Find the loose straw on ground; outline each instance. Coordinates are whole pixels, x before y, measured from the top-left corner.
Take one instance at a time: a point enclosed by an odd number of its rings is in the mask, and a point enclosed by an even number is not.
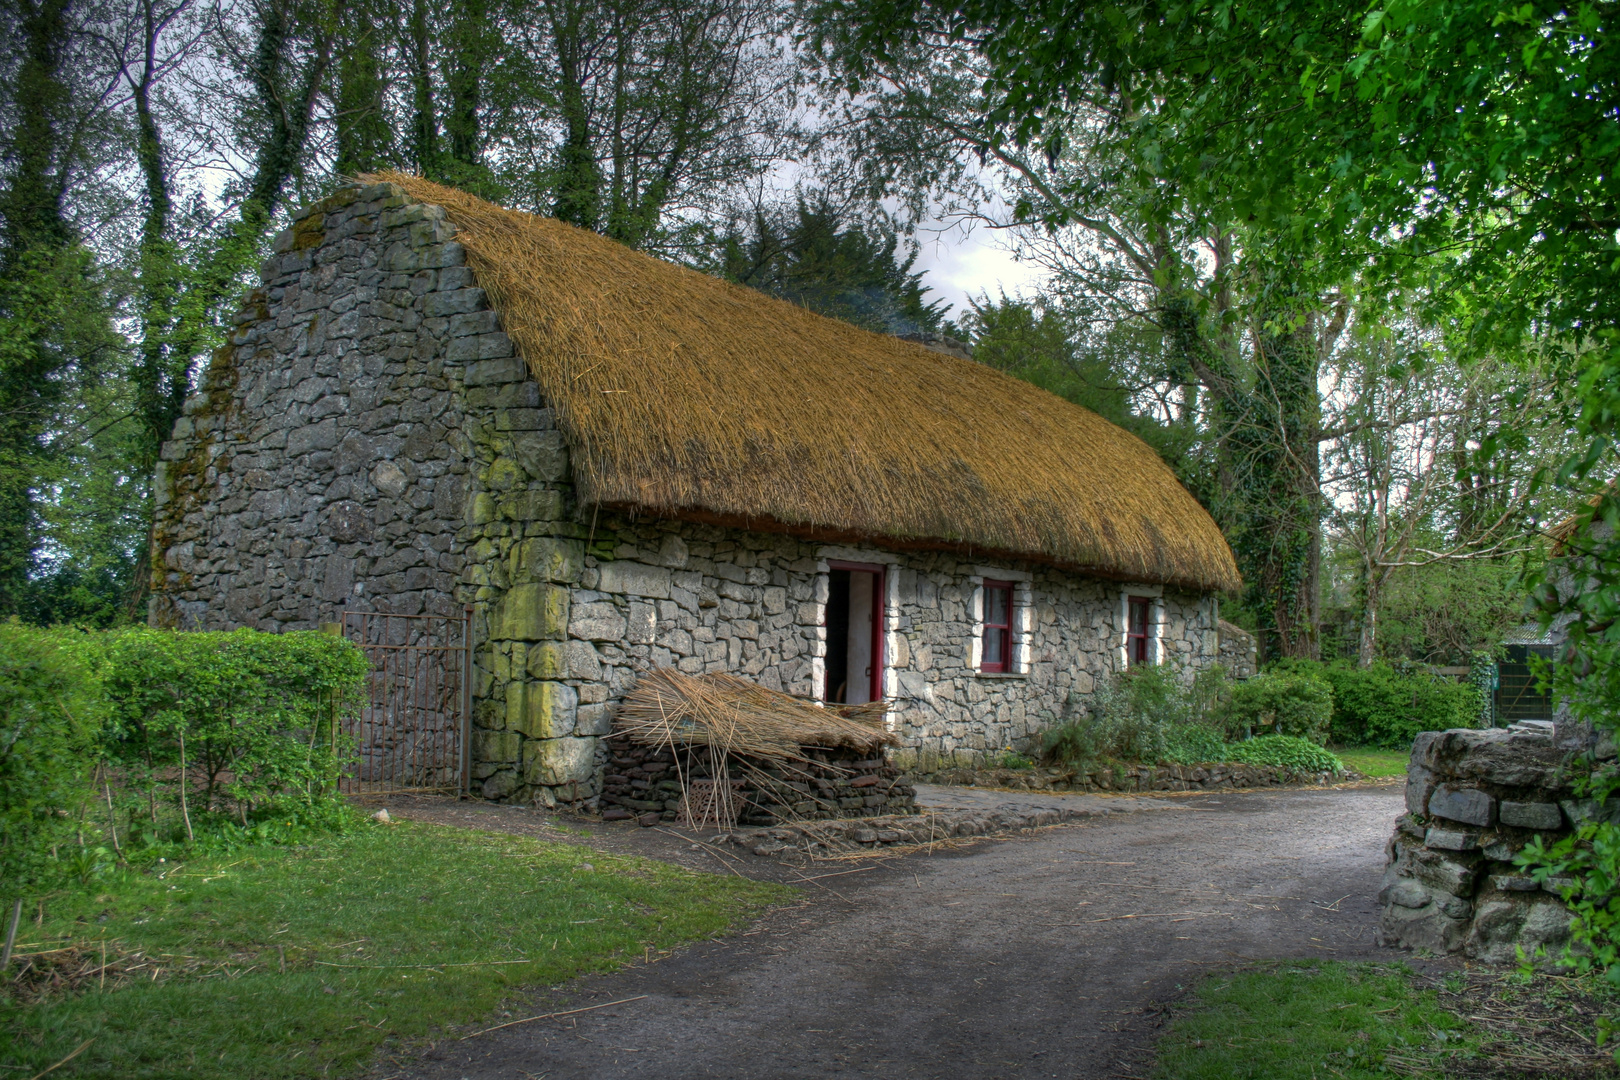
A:
[[[483,1029],[461,1037],[460,1042],[490,1032],[534,1021],[572,1015],[644,999],[649,995],[638,995],[638,996],[571,1010],[553,1012],[520,1019]]]

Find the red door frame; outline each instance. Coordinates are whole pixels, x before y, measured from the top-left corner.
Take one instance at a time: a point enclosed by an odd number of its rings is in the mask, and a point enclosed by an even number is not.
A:
[[[882,679],[884,660],[884,621],[887,566],[881,564],[828,560],[828,571],[839,570],[869,573],[873,575],[872,634],[872,670],[869,700],[875,702],[883,699]],[[823,686],[824,698],[828,689]]]

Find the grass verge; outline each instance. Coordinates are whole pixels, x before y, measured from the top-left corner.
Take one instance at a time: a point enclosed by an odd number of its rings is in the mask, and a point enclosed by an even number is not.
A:
[[[1415,989],[1404,966],[1301,961],[1269,963],[1210,976],[1200,984],[1159,1045],[1157,1074],[1168,1080],[1324,1080],[1330,1076],[1359,1080],[1396,1074],[1417,1075],[1441,1075],[1438,1064],[1471,1045],[1465,1022],[1439,1006],[1434,992]]]
[[[1369,748],[1352,748],[1334,750],[1346,766],[1371,779],[1386,778],[1405,775],[1410,754],[1404,751]]]
[[[9,1074],[31,1076],[93,1040],[51,1076],[278,1078],[336,1075],[364,1066],[383,1043],[407,1044],[440,1030],[488,1018],[522,986],[552,984],[720,932],[789,892],[779,886],[694,873],[655,861],[607,855],[577,846],[413,823],[370,827],[296,848],[269,847],[120,873],[80,895],[51,898],[42,924],[28,923],[20,937],[34,964],[0,1004],[0,1022],[9,1034],[0,1057]]]
[[[1620,1076],[1612,1053],[1596,1041],[1600,1025],[1620,1007],[1620,993],[1596,979],[1482,970],[1458,970],[1443,974],[1417,974],[1405,965],[1321,961],[1274,961],[1210,975],[1178,1006],[1158,1048],[1157,1077],[1167,1080],[1359,1080],[1395,1076],[1455,1080],[1463,1078],[1597,1080]]]

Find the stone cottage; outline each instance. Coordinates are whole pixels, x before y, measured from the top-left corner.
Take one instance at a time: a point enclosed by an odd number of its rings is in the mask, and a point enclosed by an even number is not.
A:
[[[616,702],[642,671],[729,672],[806,699],[854,704],[884,698],[903,757],[965,762],[1025,741],[1084,701],[1107,675],[1134,663],[1174,663],[1192,671],[1218,656],[1217,593],[1240,585],[1232,554],[1214,522],[1147,445],[1092,413],[973,361],[853,327],[634,251],[553,220],[509,211],[420,179],[393,174],[340,190],[296,215],[166,445],[158,468],[152,623],[187,628],[314,628],[345,609],[408,614],[473,610],[472,781],[491,799],[591,798],[598,789]]]

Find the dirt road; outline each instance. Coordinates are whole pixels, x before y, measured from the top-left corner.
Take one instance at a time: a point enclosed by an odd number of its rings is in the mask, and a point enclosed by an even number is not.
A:
[[[749,932],[611,975],[584,979],[535,999],[536,1013],[646,995],[638,1001],[447,1043],[395,1076],[414,1080],[748,1077],[1095,1078],[1146,1076],[1158,1007],[1210,966],[1267,957],[1361,958],[1379,955],[1372,944],[1383,847],[1402,802],[1399,787],[1212,795],[1175,800],[1175,808],[1115,816],[961,850],[887,860],[871,869],[805,885],[803,902],[773,912]],[[824,863],[806,875],[848,868]]]

